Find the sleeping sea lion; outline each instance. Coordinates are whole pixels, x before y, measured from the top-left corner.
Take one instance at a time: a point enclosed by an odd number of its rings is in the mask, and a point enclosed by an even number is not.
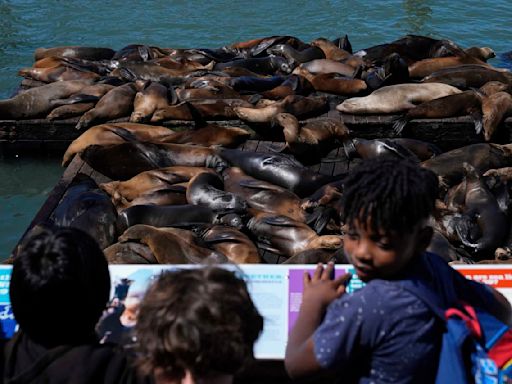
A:
[[[482,96],[478,91],[472,90],[462,92],[442,97],[432,100],[424,102],[410,109],[401,117],[394,121],[393,128],[396,135],[400,135],[408,122],[413,119],[436,118],[445,118],[458,116],[469,115],[473,118],[475,126],[475,130],[478,135],[482,129],[482,115],[481,110],[482,100]]]
[[[512,73],[488,66],[471,64],[442,69],[427,76],[422,79],[422,83],[445,83],[461,89],[478,88],[482,87],[486,83],[492,81],[498,81],[507,84],[512,84]]]
[[[413,108],[417,104],[449,95],[457,94],[463,92],[458,89],[450,85],[439,83],[434,83],[414,84],[411,83],[407,84],[400,84],[382,87],[376,90],[369,95],[364,97],[356,97],[348,99],[341,103],[335,108],[340,112],[356,114],[387,113],[399,112]]]
[[[117,87],[109,91],[101,98],[93,109],[87,112],[81,117],[76,126],[78,130],[88,127],[97,122],[103,122],[114,119],[129,116],[133,108],[133,103],[137,90],[134,83],[127,83],[127,84]]]
[[[249,175],[289,189],[300,197],[306,196],[312,193],[320,186],[328,182],[339,179],[339,176],[323,175],[312,171],[295,160],[280,154],[274,154],[244,151],[233,149],[221,149],[219,153],[221,157],[233,165],[239,167]]]
[[[336,145],[348,139],[349,135],[349,131],[343,122],[338,119],[328,118],[315,119],[309,121],[301,127],[298,120],[294,115],[287,113],[280,113],[274,118],[277,123],[282,126],[287,148],[295,155],[304,159],[304,156],[308,157],[310,162],[318,161],[325,153]]]
[[[317,47],[311,46],[300,51],[287,44],[277,44],[266,50],[268,53],[273,55],[282,56],[287,59],[289,64],[293,66],[303,63],[311,61],[317,59],[324,59],[325,55],[321,49]]]
[[[414,63],[409,66],[409,73],[411,78],[422,78],[427,76],[433,73],[441,70],[447,68],[454,67],[467,64],[474,64],[486,66],[488,65],[485,62],[475,57],[468,54],[465,54],[461,56],[457,56],[433,58],[425,59],[418,61]]]
[[[131,179],[124,181],[113,181],[100,184],[99,187],[110,195],[114,201],[121,200],[131,201],[146,193],[169,188],[179,183],[187,182],[197,174],[206,172],[213,173],[215,172],[211,169],[203,167],[173,166],[139,173]]]
[[[242,212],[246,211],[247,206],[246,202],[238,196],[232,193],[224,191],[224,184],[222,179],[216,174],[209,172],[200,173],[191,178],[188,184],[186,195],[187,201],[189,204],[205,206],[210,208],[214,211],[220,211],[225,212],[227,211]]]
[[[512,114],[512,94],[505,92],[498,92],[486,97],[482,97],[482,105],[481,105],[483,117],[483,127],[484,137],[486,141],[490,141],[497,129],[499,125],[504,119]]]
[[[119,242],[124,242],[135,241],[139,243],[146,244],[150,249],[158,263],[163,264],[187,264],[192,263],[196,264],[208,262],[212,263],[222,263],[228,261],[225,256],[215,251],[200,246],[196,243],[194,234],[190,231],[176,228],[158,228],[147,225],[136,225],[127,229],[119,238]]]
[[[192,227],[199,224],[207,224],[218,223],[220,219],[219,215],[213,212],[210,208],[202,206],[185,204],[185,205],[156,206],[152,205],[137,205],[130,207],[119,213],[117,226],[121,232],[127,228],[137,224],[143,224],[158,227],[181,227],[183,228]]]
[[[315,249],[309,249],[295,255],[286,260],[281,264],[316,264],[321,263],[326,264],[331,261],[335,262],[337,264],[350,264],[344,253],[344,250],[341,248],[336,250],[332,249],[317,248]]]
[[[84,231],[91,235],[98,243],[102,250],[113,243],[117,235],[116,228],[117,213],[108,195],[98,188],[97,184],[89,176],[79,173],[73,180],[58,205],[53,212],[50,219],[54,224],[59,226],[76,228]]]
[[[87,130],[83,133],[69,145],[63,157],[62,165],[67,166],[75,154],[83,151],[87,146],[96,144],[98,145],[119,144],[128,141],[155,142],[161,142],[166,138],[173,135],[175,132],[165,127],[126,122],[124,123],[111,123],[96,125]]]
[[[54,107],[51,100],[66,98],[80,91],[87,86],[92,84],[93,80],[72,80],[68,81],[63,81],[52,83],[29,89],[9,99],[4,100],[0,100],[0,118],[7,120],[11,119],[14,120],[32,118],[46,116]]]
[[[232,262],[239,264],[261,263],[261,258],[259,254],[258,249],[255,245],[245,234],[234,228],[222,225],[214,225],[204,230],[200,235],[201,240],[209,247],[224,255]]]
[[[114,57],[115,51],[109,48],[92,47],[76,46],[61,46],[63,47],[43,48],[37,48],[34,53],[34,60],[37,61],[46,57],[54,56],[65,57],[72,57],[84,59],[89,60],[108,60]]]
[[[308,249],[321,248],[337,249],[342,246],[342,238],[338,235],[332,235],[318,236],[307,224],[295,221],[285,216],[275,216],[264,214],[251,218],[247,224],[247,228],[255,235],[261,248],[268,250],[272,252],[290,257],[294,256]]]
[[[113,180],[127,180],[144,171],[172,166],[196,166],[222,169],[227,164],[219,158],[216,149],[194,145],[174,144],[163,144],[141,143],[136,141],[119,144],[107,145],[103,146],[97,145],[90,145],[81,154],[82,159],[86,162],[94,169]]]
[[[35,68],[31,67],[22,69],[18,71],[18,75],[27,78],[48,83],[60,81],[79,80],[96,80],[101,76],[91,71],[78,70],[64,66],[57,66],[59,67],[41,68]]]
[[[49,120],[64,119],[79,116],[95,107],[95,103],[93,102],[90,103],[80,103],[65,105],[60,106],[54,109],[45,117]]]
[[[366,82],[360,79],[356,79],[340,76],[334,73],[327,73],[315,75],[309,72],[303,68],[297,67],[293,73],[303,77],[308,80],[316,91],[321,92],[326,92],[338,95],[352,95],[360,93],[368,88]]]
[[[147,245],[135,242],[124,242],[126,243],[117,242],[108,247],[103,250],[106,259],[109,264],[156,264],[159,263]]]
[[[283,100],[274,102],[264,107],[234,107],[233,110],[239,118],[245,121],[261,123],[269,122],[279,113],[285,112],[290,113],[299,118],[304,118],[311,115],[320,113],[329,107],[327,101],[324,97],[305,97],[297,95],[291,95],[285,97]]]
[[[500,144],[477,143],[452,150],[439,155],[431,159],[424,161],[421,165],[426,168],[431,170],[439,176],[440,180],[440,185],[446,188],[457,184],[462,180],[464,173],[463,163],[467,163],[473,166],[480,175],[490,169],[500,168],[512,165],[512,144],[498,145]]]
[[[224,189],[243,198],[251,208],[278,215],[287,216],[297,221],[305,222],[305,214],[300,206],[301,202],[298,196],[284,188],[278,186],[252,177],[247,175],[238,167],[230,167],[223,171],[224,185]]]
[[[130,117],[130,122],[142,122],[149,121],[152,115],[156,110],[164,108],[172,104],[168,97],[169,90],[166,86],[156,82],[151,82],[136,94],[133,103],[133,111]]]

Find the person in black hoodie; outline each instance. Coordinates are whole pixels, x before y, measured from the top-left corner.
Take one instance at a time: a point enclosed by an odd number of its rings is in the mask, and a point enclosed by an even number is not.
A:
[[[73,228],[44,227],[37,230],[23,246],[18,256],[14,259],[10,287],[10,298],[15,318],[19,325],[19,330],[8,343],[5,350],[3,379],[5,384],[45,383],[71,383],[75,384],[96,383],[150,383],[153,379],[139,376],[126,354],[113,344],[99,344],[95,330],[95,326],[109,298],[110,278],[107,261],[94,239],[84,232]]]

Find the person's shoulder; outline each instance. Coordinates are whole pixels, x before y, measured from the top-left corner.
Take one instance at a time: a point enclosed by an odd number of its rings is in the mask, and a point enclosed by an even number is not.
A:
[[[417,304],[420,300],[403,287],[398,281],[393,280],[373,279],[367,283],[361,288],[349,294],[344,295],[338,300],[337,305],[346,307],[353,304],[362,304],[364,308],[373,309],[377,308],[393,310],[401,310],[407,306],[413,304]]]

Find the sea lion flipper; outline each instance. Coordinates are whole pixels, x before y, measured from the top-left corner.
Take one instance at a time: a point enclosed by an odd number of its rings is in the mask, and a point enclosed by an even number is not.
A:
[[[255,189],[276,190],[282,191],[282,187],[274,186],[272,185],[263,181],[257,180],[243,179],[239,181],[239,185],[246,188]]]
[[[395,136],[401,136],[402,133],[409,120],[410,119],[405,116],[401,116],[401,117],[396,118],[393,124],[394,137]]]
[[[268,216],[261,219],[261,220],[267,224],[288,227],[292,227],[296,226],[296,223],[291,219],[285,216]]]
[[[470,115],[474,122],[475,130],[476,134],[479,135],[483,130],[483,116],[481,112],[477,110],[472,110],[474,111],[471,111]]]

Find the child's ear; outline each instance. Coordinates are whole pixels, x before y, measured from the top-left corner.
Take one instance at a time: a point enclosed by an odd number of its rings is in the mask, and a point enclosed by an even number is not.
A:
[[[428,247],[432,239],[433,235],[433,228],[430,226],[424,226],[420,231],[418,239],[418,248],[420,252],[424,252]]]

